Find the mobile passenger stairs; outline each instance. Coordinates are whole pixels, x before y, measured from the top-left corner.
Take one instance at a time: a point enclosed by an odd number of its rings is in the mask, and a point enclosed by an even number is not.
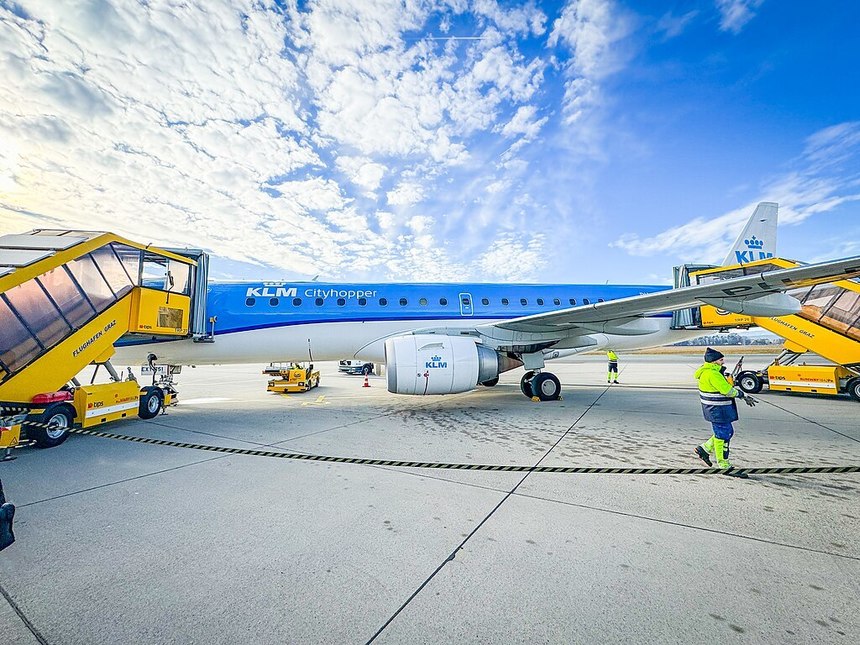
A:
[[[206,336],[205,302],[208,259],[201,251],[171,251],[138,244],[109,233],[67,230],[36,230],[25,234],[0,236],[0,450],[10,459],[9,450],[20,443],[23,435],[39,447],[53,447],[65,441],[74,425],[86,428],[133,415],[146,419],[156,416],[166,406],[175,403],[177,394],[169,375],[142,388],[130,374],[125,382],[110,363],[116,341],[127,334],[143,342]],[[77,377],[89,366],[95,366],[89,384],[82,384]],[[95,383],[101,367],[110,379],[105,383]]]
[[[808,287],[799,287],[787,292],[801,303],[801,310],[796,314],[771,318],[755,317],[733,314],[709,305],[674,313],[673,327],[680,329],[720,329],[760,327],[784,338],[783,352],[764,370],[739,372],[735,380],[739,387],[747,392],[758,393],[766,386],[771,390],[835,395],[847,393],[860,402],[860,284],[852,279]],[[675,269],[676,287],[709,282],[777,269],[797,267],[799,263],[779,258],[770,258],[741,265],[718,267],[687,265]],[[811,353],[833,363],[829,365],[797,363]]]

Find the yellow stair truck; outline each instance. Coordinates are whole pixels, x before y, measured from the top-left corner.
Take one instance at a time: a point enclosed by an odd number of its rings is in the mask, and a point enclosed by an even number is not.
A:
[[[110,363],[115,343],[122,338],[127,342],[177,339],[192,336],[196,328],[205,327],[205,270],[200,270],[197,260],[176,253],[139,244],[109,233],[68,230],[36,230],[25,234],[0,236],[0,449],[14,447],[23,434],[41,448],[61,444],[75,425],[86,428],[134,415],[150,419],[175,400],[176,392],[169,380],[142,387],[135,380],[123,380]],[[88,366],[95,366],[90,383],[81,383],[77,376]],[[103,367],[110,380],[106,383],[95,383],[96,376]]]
[[[744,328],[758,326],[784,338],[783,352],[766,369],[740,371],[734,381],[746,392],[759,393],[766,385],[770,390],[834,395],[847,394],[860,402],[860,283],[851,279],[813,286],[796,288],[786,293],[800,301],[800,311],[795,314],[771,318],[734,314],[709,305],[676,314],[676,318],[682,317],[682,328],[717,329]],[[768,258],[746,264],[713,268],[693,267],[689,269],[689,282],[695,284],[759,273],[765,271],[799,266],[799,262],[778,258]],[[806,364],[809,355],[816,355],[833,364]]]

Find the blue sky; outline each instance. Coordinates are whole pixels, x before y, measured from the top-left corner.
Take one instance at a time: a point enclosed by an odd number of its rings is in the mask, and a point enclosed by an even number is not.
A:
[[[38,228],[108,229],[140,242],[205,248],[213,254],[213,274],[219,278],[320,279],[363,281],[496,281],[665,283],[680,262],[718,262],[758,200],[780,203],[780,254],[808,261],[860,254],[860,92],[858,84],[860,4],[834,1],[716,0],[669,2],[574,0],[563,2],[332,0],[311,1],[0,0],[0,230],[2,234]]]

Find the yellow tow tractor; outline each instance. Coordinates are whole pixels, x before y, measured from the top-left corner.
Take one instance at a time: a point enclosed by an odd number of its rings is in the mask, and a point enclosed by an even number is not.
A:
[[[7,457],[23,436],[40,447],[52,447],[64,442],[74,426],[86,428],[135,415],[148,420],[176,401],[176,392],[169,378],[142,387],[133,379],[123,380],[110,363],[115,343],[160,341],[193,337],[197,328],[205,328],[205,313],[200,304],[205,298],[205,264],[178,253],[139,244],[109,233],[65,230],[36,230],[25,234],[0,236],[0,448]],[[88,384],[80,381],[83,369],[95,365]],[[103,366],[110,382],[95,382]]]
[[[280,394],[305,392],[319,386],[320,380],[320,371],[313,369],[313,363],[306,367],[299,363],[272,363],[263,370],[263,374],[276,377],[268,381],[267,391]]]

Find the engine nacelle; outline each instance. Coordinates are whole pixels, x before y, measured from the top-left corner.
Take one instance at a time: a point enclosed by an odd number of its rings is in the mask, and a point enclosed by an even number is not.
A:
[[[521,362],[501,355],[496,351],[475,342],[474,338],[426,334],[394,337],[385,341],[385,354],[388,391],[394,393],[420,395],[461,393],[474,389],[478,384],[495,379],[502,372],[517,366]]]

